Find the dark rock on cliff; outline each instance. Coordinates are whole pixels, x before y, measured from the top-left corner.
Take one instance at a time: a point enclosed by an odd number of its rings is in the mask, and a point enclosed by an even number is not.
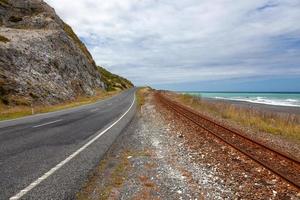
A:
[[[92,57],[84,45],[73,32],[70,26],[66,24],[58,17],[53,9],[41,0],[0,0],[0,100],[7,104],[29,104],[33,102],[42,103],[56,103],[65,100],[72,99],[79,95],[93,95],[97,89],[105,89],[105,83],[101,80],[101,76]]]

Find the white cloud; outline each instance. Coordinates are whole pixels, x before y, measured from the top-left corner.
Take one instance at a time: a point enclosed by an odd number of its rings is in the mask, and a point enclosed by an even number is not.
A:
[[[54,7],[60,16],[75,29],[76,33],[85,40],[97,63],[106,67],[116,73],[126,76],[137,84],[153,84],[233,78],[256,76],[300,75],[300,0],[245,0],[241,1],[227,0],[133,0],[103,0],[99,1],[91,0],[45,0]]]

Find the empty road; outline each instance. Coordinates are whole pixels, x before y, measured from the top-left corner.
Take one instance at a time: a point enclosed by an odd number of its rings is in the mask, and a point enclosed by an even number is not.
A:
[[[0,199],[74,199],[77,191],[79,190],[93,168],[98,164],[102,157],[122,130],[132,118],[135,112],[135,95],[136,88],[129,90],[109,99],[92,104],[71,109],[50,113],[27,117],[15,120],[0,122]]]

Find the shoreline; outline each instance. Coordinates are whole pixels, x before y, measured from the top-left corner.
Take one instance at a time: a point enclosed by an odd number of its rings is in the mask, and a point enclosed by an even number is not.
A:
[[[262,109],[269,112],[283,113],[287,114],[291,114],[300,115],[300,107],[290,106],[271,105],[267,104],[258,103],[242,101],[234,100],[219,99],[204,97],[202,97],[203,100],[213,102],[218,102],[231,104],[236,106],[244,108],[257,109]]]

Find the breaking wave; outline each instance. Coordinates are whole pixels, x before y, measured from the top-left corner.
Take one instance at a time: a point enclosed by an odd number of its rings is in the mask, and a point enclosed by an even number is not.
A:
[[[259,97],[259,96],[257,97],[214,97],[217,99],[221,99],[235,101],[243,101],[247,102],[263,104],[272,105],[283,106],[287,106],[300,107],[300,100],[298,99],[276,99],[264,97]]]

